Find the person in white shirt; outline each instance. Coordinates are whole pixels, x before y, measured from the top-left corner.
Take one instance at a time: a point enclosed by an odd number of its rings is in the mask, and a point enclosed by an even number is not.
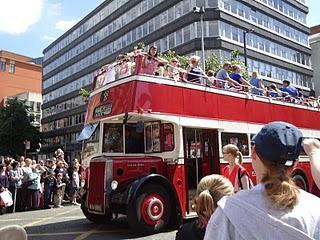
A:
[[[273,122],[264,126],[253,140],[252,155],[252,165],[257,177],[257,186],[250,190],[243,190],[233,196],[222,198],[218,203],[218,207],[210,219],[206,229],[205,240],[234,239],[232,240],[257,239],[261,240],[278,239],[286,240],[301,239],[320,239],[320,199],[315,196],[300,189],[296,186],[290,176],[290,174],[297,161],[302,145],[303,138],[301,131],[291,124],[283,122]]]

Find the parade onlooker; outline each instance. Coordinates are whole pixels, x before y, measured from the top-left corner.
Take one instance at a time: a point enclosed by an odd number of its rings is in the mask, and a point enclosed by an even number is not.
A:
[[[319,140],[315,139],[305,139],[303,142],[303,146],[306,153],[309,157],[310,158],[311,170],[312,175],[314,180],[314,184],[312,187],[312,193],[316,194],[319,198],[320,196],[319,192],[320,186],[320,144]]]
[[[203,76],[204,77],[206,76],[204,72],[199,65],[200,57],[196,56],[191,56],[189,59],[189,65],[187,69],[186,78],[187,81],[189,82],[201,84],[204,84]]]
[[[271,84],[269,87],[269,92],[268,92],[270,97],[278,98],[276,97],[282,97],[283,94],[281,90],[277,88],[278,87],[274,84]]]
[[[32,165],[32,161],[30,158],[26,158],[24,161],[24,167],[21,168],[22,170],[23,175],[21,192],[21,196],[22,200],[21,204],[22,208],[21,210],[25,210],[27,208],[28,196],[27,191],[28,193],[28,185],[29,187],[32,183],[32,180],[30,179],[29,178],[32,172],[31,165]]]
[[[40,201],[40,193],[41,185],[40,181],[41,177],[40,178],[41,174],[40,175],[41,170],[40,166],[37,164],[35,164],[31,166],[32,171],[29,175],[29,181],[31,181],[31,185],[28,186],[27,193],[27,209],[30,210],[35,210],[39,209]]]
[[[9,187],[9,182],[6,172],[6,168],[4,164],[0,164],[0,192],[7,191]],[[4,213],[5,213],[5,206],[1,206],[1,203],[0,205],[0,215]],[[1,198],[0,201],[1,202]]]
[[[176,235],[176,240],[186,240],[190,239],[197,240],[203,240],[206,229],[207,224],[211,216],[215,210],[217,206],[217,202],[224,196],[228,196],[233,194],[233,187],[231,182],[226,178],[220,175],[213,174],[202,178],[198,185],[196,194],[194,200],[194,207],[197,213],[198,219],[194,221],[185,224],[180,227]]]
[[[283,122],[273,122],[264,126],[253,140],[254,144],[252,148],[252,165],[257,177],[257,181],[259,184],[250,190],[240,192],[232,196],[222,198],[218,203],[218,207],[209,222],[206,230],[205,239],[209,240],[213,239],[217,240],[224,239],[257,239],[261,240],[278,239],[320,239],[320,199],[313,195],[298,188],[290,177],[292,171],[299,156],[303,139],[301,131],[291,124]]]
[[[80,186],[80,182],[79,169],[79,165],[74,165],[73,168],[71,181],[70,188],[69,197],[70,195],[70,202],[75,205],[80,205],[77,202],[78,190],[79,192]]]
[[[0,232],[1,240],[27,240],[27,234],[25,230],[22,226],[16,225],[9,225],[11,226],[6,226],[2,228],[0,228]]]
[[[51,207],[49,206],[53,199],[53,195],[55,182],[55,173],[53,167],[53,161],[49,159],[47,160],[46,161],[46,169],[45,171],[42,175],[42,177],[44,185],[44,207],[45,209],[49,209]]]
[[[151,46],[149,49],[148,54],[144,56],[142,63],[143,73],[152,75],[156,75],[157,72],[158,73],[158,67],[160,63],[162,64],[166,64],[169,62],[164,59],[160,58],[158,55],[158,51],[156,46]],[[157,74],[158,75],[160,74]]]
[[[242,165],[243,159],[242,153],[241,152],[236,145],[232,144],[228,144],[223,147],[222,151],[224,160],[228,162],[228,165],[224,167],[223,171],[223,175],[230,180],[234,187],[235,192],[237,192],[244,189],[249,189],[251,186],[251,180],[247,171]]]
[[[12,197],[14,201],[14,204],[11,208],[10,206],[9,212],[13,212],[13,210],[18,211],[18,212],[22,210],[22,204],[21,206],[22,200],[21,192],[22,184],[23,174],[22,170],[19,165],[20,163],[16,161],[11,164],[12,165],[12,169],[10,171],[9,176],[9,180],[10,184],[9,189],[12,195]]]
[[[174,79],[176,81],[180,80],[180,72],[184,71],[184,70],[180,68],[180,64],[177,58],[173,58],[172,60],[171,58],[170,64],[167,69],[168,71],[168,77]]]
[[[232,68],[232,73],[230,74],[230,78],[234,80],[240,85],[242,85],[242,89],[246,89],[244,87],[244,85],[247,86],[251,86],[246,79],[244,79],[243,75],[241,73],[241,69],[239,65],[234,65]]]
[[[262,81],[262,79],[258,77],[258,73],[256,72],[252,72],[252,75],[250,79],[249,83],[253,86],[251,90],[252,94],[257,95],[263,95],[264,87]]]
[[[280,90],[283,92],[285,92],[289,94],[291,96],[297,98],[295,97],[299,97],[299,93],[297,89],[291,85],[290,86],[290,81],[288,80],[284,80],[283,82],[283,86]]]
[[[227,62],[223,64],[223,68],[218,71],[216,75],[216,80],[217,82],[216,87],[223,88],[230,88],[228,87],[238,88],[239,86],[238,82],[234,81],[236,80],[231,79],[228,72],[231,66],[231,64]]]
[[[58,208],[60,207],[64,207],[62,205],[62,202],[64,195],[66,185],[63,181],[63,175],[62,173],[58,173],[56,176],[56,180],[54,190],[54,206]]]

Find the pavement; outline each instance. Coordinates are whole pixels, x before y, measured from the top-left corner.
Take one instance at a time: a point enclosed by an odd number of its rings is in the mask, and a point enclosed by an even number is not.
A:
[[[133,235],[127,223],[126,218],[122,216],[108,224],[100,225],[95,224],[87,220],[84,216],[79,206],[70,206],[72,205],[61,208],[54,208],[50,209],[6,214],[0,216],[0,228],[9,225],[20,225],[24,227],[27,232],[29,240],[82,240],[86,239],[91,240],[101,240],[99,239],[107,240],[138,239],[145,240],[143,239],[154,240],[170,240],[175,238],[176,231],[172,231],[166,232],[144,237],[137,237]]]

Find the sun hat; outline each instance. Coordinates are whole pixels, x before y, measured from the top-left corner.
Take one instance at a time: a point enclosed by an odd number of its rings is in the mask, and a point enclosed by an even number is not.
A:
[[[283,165],[288,166],[292,166],[298,158],[301,150],[303,138],[302,132],[298,128],[291,124],[284,122],[278,121],[276,122],[272,122],[266,125],[261,129],[259,133],[255,135],[251,141],[255,146],[256,151],[259,157],[263,158],[264,160],[269,161]]]

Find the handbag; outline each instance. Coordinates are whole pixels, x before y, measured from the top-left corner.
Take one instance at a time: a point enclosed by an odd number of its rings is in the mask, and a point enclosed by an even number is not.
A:
[[[8,207],[12,205],[13,205],[13,201],[11,192],[10,192],[7,190],[6,190],[0,193],[0,206]]]

